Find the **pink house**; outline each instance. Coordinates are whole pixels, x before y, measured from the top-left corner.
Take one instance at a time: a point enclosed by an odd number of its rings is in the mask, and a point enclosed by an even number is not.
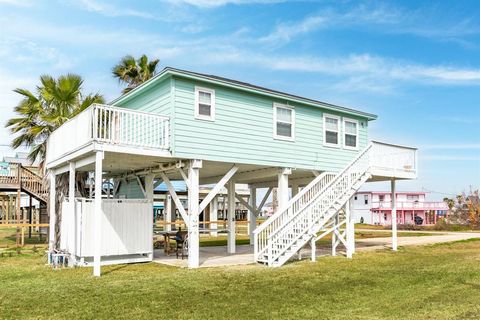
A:
[[[405,224],[432,225],[436,223],[439,217],[443,217],[447,213],[448,207],[444,202],[434,202],[426,201],[426,192],[396,192],[397,210],[397,224]],[[377,192],[367,191],[365,192],[357,192],[354,197],[353,204],[357,222],[361,222],[378,225],[392,225],[391,206],[391,193],[387,192]]]

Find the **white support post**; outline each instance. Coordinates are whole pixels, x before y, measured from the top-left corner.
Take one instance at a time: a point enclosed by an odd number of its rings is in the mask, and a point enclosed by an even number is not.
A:
[[[332,231],[332,253],[331,251],[332,256],[336,256],[336,251],[338,243],[337,235],[336,234],[336,230],[338,230],[338,228],[337,226],[339,222],[339,213],[337,212],[334,217],[334,227]]]
[[[102,195],[103,153],[102,151],[96,151],[95,168],[95,187],[94,210],[94,256],[93,271],[93,275],[97,277],[101,275],[101,242],[102,219],[103,214],[102,209]]]
[[[172,198],[170,194],[168,193],[167,192],[164,204],[164,231],[171,231],[171,224],[170,224],[172,220],[172,206],[173,206],[172,202]]]
[[[278,189],[277,193],[278,201],[278,209],[282,209],[288,202],[288,177],[291,173],[291,169],[289,168],[283,168],[279,170],[278,177]]]
[[[235,213],[235,181],[231,179],[228,183],[227,190],[228,203],[227,206],[228,228],[227,251],[228,253],[232,254],[236,252],[236,245],[235,240],[236,242],[235,218],[236,220]]]
[[[256,222],[257,212],[254,211],[250,209],[248,212],[248,232],[250,240],[250,245],[254,245],[254,234],[253,232],[256,228]],[[252,209],[257,210],[256,197],[257,191],[255,187],[251,187],[250,190],[250,195],[249,202]]]
[[[396,201],[396,192],[395,179],[391,179],[391,207],[392,205],[391,215],[392,223],[391,221],[392,235],[392,249],[393,251],[397,251],[398,244],[397,243],[397,222]]]
[[[346,220],[346,240],[345,238],[346,254],[347,258],[351,259],[353,255],[353,249],[351,245],[352,243],[352,239],[354,236],[352,228],[350,221],[352,220],[351,217],[351,212],[349,202],[348,200],[344,207]]]
[[[210,215],[209,213],[210,219],[210,229],[212,230],[210,233],[211,236],[216,237],[217,237],[218,234],[217,231],[218,226],[216,222],[211,222],[213,221],[217,221],[218,219],[218,196],[215,196],[210,203]]]
[[[199,172],[202,165],[202,160],[191,160],[191,162],[188,171],[189,188],[188,189],[188,219],[187,223],[188,229],[188,268],[199,268]]]
[[[220,180],[208,194],[203,200],[200,204],[200,207],[199,212],[203,211],[210,202],[220,191],[236,172],[238,170],[238,166],[234,165]]]
[[[75,171],[76,167],[75,162],[70,162],[69,165],[69,189],[68,196],[69,212],[63,214],[67,214],[71,215],[72,219],[71,222],[75,221],[75,179]],[[75,234],[75,227],[74,223],[70,223],[68,228],[68,232],[69,232],[71,236]],[[70,261],[73,259],[69,259],[69,266],[73,266],[73,261]],[[69,248],[70,252],[75,252],[75,248]]]
[[[349,244],[352,254],[354,254],[356,250],[355,249],[355,219],[353,207],[353,203],[352,198],[350,198],[346,205],[348,206],[350,215],[349,216],[350,220],[348,221],[347,222],[350,228],[350,233]]]
[[[316,261],[316,237],[314,237],[316,236],[312,237],[310,245],[311,247],[311,261],[314,262]]]
[[[49,221],[49,253],[53,252],[55,244],[55,236],[56,214],[55,206],[56,200],[56,175],[54,170],[51,170],[49,174],[50,189],[49,192],[49,216],[50,214]],[[49,257],[50,259],[50,254]]]
[[[149,174],[145,176],[145,187],[146,199],[152,202],[153,205],[154,193],[154,176],[153,174]]]

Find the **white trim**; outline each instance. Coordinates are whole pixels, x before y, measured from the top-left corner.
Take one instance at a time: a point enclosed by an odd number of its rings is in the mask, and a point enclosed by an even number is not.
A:
[[[235,165],[220,179],[220,180],[208,194],[199,205],[199,210],[198,214],[200,214],[221,190],[225,185],[237,171],[239,167]]]
[[[354,119],[348,118],[343,118],[342,125],[343,123],[343,147],[344,149],[353,150],[359,150],[359,121]],[[346,132],[346,127],[345,123],[348,122],[355,123],[356,125],[356,135],[355,133],[356,139],[356,147],[347,146],[346,143],[346,139],[345,135],[349,133]]]
[[[212,89],[195,86],[195,118],[198,119],[202,120],[215,121],[215,90]],[[199,93],[202,92],[208,93],[211,95],[210,116],[201,115],[199,112]]]
[[[323,146],[336,148],[340,148],[341,146],[340,140],[341,138],[341,117],[339,116],[324,113],[323,116]],[[337,128],[338,140],[337,144],[329,143],[327,143],[326,138],[326,134],[327,130],[326,125],[326,119],[328,118],[335,119],[338,121]]]
[[[291,141],[295,141],[295,108],[291,106],[285,104],[277,103],[273,102],[273,138],[278,140]],[[286,123],[290,124],[291,126],[291,137],[282,136],[277,134],[277,122]],[[290,123],[283,121],[278,121],[277,118],[277,108],[289,109],[291,112],[291,121]]]

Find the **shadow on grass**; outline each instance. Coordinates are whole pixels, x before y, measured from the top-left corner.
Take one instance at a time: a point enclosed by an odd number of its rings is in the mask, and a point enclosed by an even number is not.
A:
[[[126,264],[122,264],[120,265],[112,266],[110,267],[106,270],[102,272],[103,275],[107,275],[113,273],[113,272],[121,270],[127,268],[128,265]]]

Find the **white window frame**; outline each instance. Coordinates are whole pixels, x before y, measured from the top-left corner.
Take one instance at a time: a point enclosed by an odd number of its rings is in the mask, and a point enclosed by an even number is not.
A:
[[[347,118],[343,118],[343,122],[342,120],[343,126],[343,147],[344,149],[355,150],[359,150],[359,121],[354,119]],[[356,123],[356,135],[355,133],[356,138],[356,145],[355,147],[347,146],[346,143],[346,139],[345,135],[347,134],[346,129],[346,122]]]
[[[295,108],[291,106],[284,104],[278,103],[274,103],[273,106],[273,138],[279,140],[291,141],[295,141]],[[290,125],[291,123],[291,137],[281,136],[283,135],[277,135],[277,122],[279,122],[288,123],[284,121],[278,121],[277,118],[277,109],[279,108],[287,109],[291,110],[292,119]]]
[[[207,88],[196,86],[195,87],[195,118],[198,119],[202,120],[215,121],[215,91],[216,90]],[[211,112],[210,116],[202,115],[199,112],[199,93],[201,92],[210,93],[211,97]]]
[[[328,114],[323,114],[323,145],[327,147],[329,147],[340,148],[341,144],[342,130],[341,121],[341,117],[339,116]],[[327,130],[326,119],[328,118],[337,119],[337,128],[338,140],[337,144],[329,143],[328,143],[326,139],[327,135],[326,134]]]

